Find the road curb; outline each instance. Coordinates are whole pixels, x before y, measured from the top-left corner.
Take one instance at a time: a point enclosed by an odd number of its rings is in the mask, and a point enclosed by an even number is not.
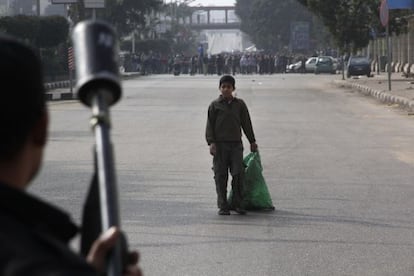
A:
[[[44,86],[46,90],[45,96],[47,101],[71,100],[77,100],[76,93],[51,91],[51,90],[65,88],[70,88],[70,83],[69,79],[64,81],[60,81],[56,82],[45,83]],[[141,73],[137,72],[137,73],[122,74],[121,78],[125,80],[141,76]],[[74,83],[75,85],[75,80]]]
[[[355,89],[359,92],[365,95],[371,96],[376,98],[380,101],[384,103],[391,104],[396,104],[405,109],[412,111],[414,110],[414,101],[408,99],[400,96],[393,95],[387,92],[381,90],[377,90],[368,86],[341,80],[335,80],[334,82],[337,86]]]
[[[46,93],[45,96],[47,101],[51,101],[66,100],[73,100],[77,98],[74,94],[75,93],[65,92],[54,92],[52,93]]]

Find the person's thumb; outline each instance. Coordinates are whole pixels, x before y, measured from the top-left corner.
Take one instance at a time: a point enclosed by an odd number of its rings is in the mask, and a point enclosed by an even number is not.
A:
[[[120,232],[116,227],[111,227],[96,240],[93,244],[91,248],[87,257],[87,261],[100,272],[104,271],[105,265],[106,257],[108,253],[115,245],[119,236]]]

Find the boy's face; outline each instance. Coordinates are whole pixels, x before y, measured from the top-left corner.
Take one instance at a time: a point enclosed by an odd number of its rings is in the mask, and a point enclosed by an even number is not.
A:
[[[232,98],[232,92],[235,90],[232,84],[227,82],[223,82],[220,86],[219,88],[223,96],[223,97],[227,99]]]

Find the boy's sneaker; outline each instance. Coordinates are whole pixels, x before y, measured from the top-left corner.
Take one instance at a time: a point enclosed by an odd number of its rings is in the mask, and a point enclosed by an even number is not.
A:
[[[245,210],[241,208],[234,208],[234,211],[240,215],[245,215],[247,213],[246,210]]]
[[[227,209],[220,209],[218,213],[220,215],[230,215],[230,211]]]

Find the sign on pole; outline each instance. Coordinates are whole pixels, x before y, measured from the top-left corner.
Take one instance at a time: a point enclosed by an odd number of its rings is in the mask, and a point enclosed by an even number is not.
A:
[[[310,33],[310,24],[307,22],[299,21],[295,21],[291,23],[290,46],[292,50],[305,50],[309,49]]]
[[[388,2],[387,0],[383,0],[381,1],[380,10],[380,19],[381,23],[385,28],[386,26],[386,31],[387,51],[387,63],[386,67],[388,72],[388,87],[390,92],[391,90],[391,50],[390,46],[389,25],[389,11]]]
[[[414,9],[414,0],[388,0],[388,4],[387,2],[388,7],[390,10],[395,9]]]
[[[388,4],[387,0],[383,0],[381,1],[380,10],[380,19],[381,23],[384,27],[387,26],[389,19],[389,11]]]
[[[84,7],[87,8],[95,9],[100,8],[105,8],[105,0],[84,0]]]
[[[78,0],[51,0],[51,3],[54,4],[68,4],[77,3]]]

